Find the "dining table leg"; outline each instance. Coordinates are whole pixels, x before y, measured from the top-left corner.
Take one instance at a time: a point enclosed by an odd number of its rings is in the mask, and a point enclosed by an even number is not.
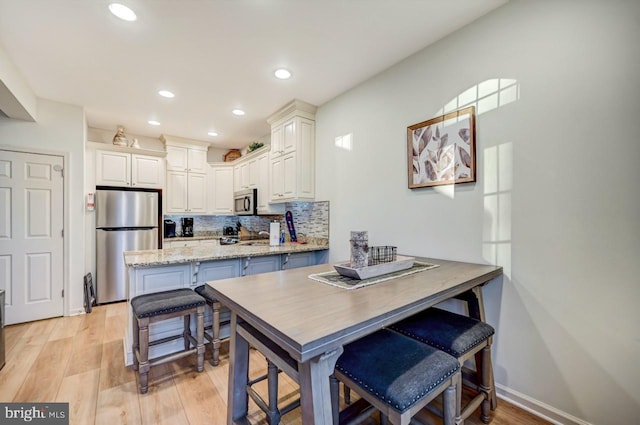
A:
[[[248,423],[246,418],[248,411],[248,395],[246,389],[248,378],[249,348],[248,342],[240,335],[236,332],[238,316],[232,312],[230,326],[229,365],[229,372],[227,414],[227,425],[232,425],[240,423]]]
[[[330,385],[330,381],[329,377],[333,374],[337,359],[342,354],[343,350],[342,345],[340,347],[330,352],[325,353],[306,362],[299,363],[299,380],[301,400],[302,422],[303,425],[333,425],[333,419]]]

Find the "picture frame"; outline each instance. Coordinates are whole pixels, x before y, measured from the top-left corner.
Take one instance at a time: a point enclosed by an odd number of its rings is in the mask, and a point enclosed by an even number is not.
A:
[[[407,127],[408,186],[411,189],[451,184],[476,182],[475,127],[475,107],[471,106],[442,115],[414,125]]]

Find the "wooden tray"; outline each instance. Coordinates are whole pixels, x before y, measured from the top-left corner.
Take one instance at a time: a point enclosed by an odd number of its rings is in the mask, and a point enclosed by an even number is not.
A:
[[[360,280],[374,277],[407,269],[412,267],[415,259],[414,257],[408,257],[397,255],[396,261],[358,268],[353,268],[349,267],[349,263],[339,264],[334,265],[335,270],[341,275]]]

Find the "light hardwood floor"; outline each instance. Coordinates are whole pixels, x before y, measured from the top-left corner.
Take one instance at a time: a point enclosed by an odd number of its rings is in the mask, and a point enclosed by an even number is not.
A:
[[[220,366],[212,367],[209,361],[211,353],[207,350],[204,373],[195,372],[195,357],[156,367],[150,371],[149,392],[144,395],[138,394],[136,373],[129,367],[124,367],[122,335],[126,322],[126,302],[95,307],[91,314],[45,320],[6,327],[6,365],[0,372],[0,402],[70,402],[70,423],[79,425],[96,424],[177,425],[226,424],[226,410],[228,361],[228,343],[222,345]],[[493,425],[535,425],[548,423],[502,400],[493,415]],[[298,396],[298,386],[284,374],[279,375],[279,399],[283,405]],[[265,374],[266,362],[259,352],[251,349],[250,374],[252,378]],[[266,425],[265,414],[251,401],[249,420],[252,424]],[[301,424],[300,411],[296,409],[283,417],[283,425]],[[422,419],[428,425],[441,424],[440,419],[426,414]],[[479,414],[475,414],[465,424],[480,425]],[[266,381],[255,388],[266,397]],[[374,416],[369,423],[378,423]]]

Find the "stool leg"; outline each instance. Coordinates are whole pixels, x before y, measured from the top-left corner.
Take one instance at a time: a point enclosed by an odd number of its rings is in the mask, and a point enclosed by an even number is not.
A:
[[[462,375],[460,372],[459,378],[456,382],[456,396],[455,405],[456,403],[455,410],[455,421],[456,425],[460,425],[463,421],[461,417],[462,407],[462,392],[463,388],[462,379]],[[462,368],[462,363],[461,366]]]
[[[139,367],[138,357],[139,353],[138,354],[139,346],[139,330],[138,321],[137,317],[134,317],[132,325],[133,329],[132,330],[132,334],[133,342],[132,340],[133,363],[133,367],[134,371],[137,371]]]
[[[480,383],[481,391],[485,393],[485,398],[482,402],[481,407],[481,420],[485,423],[489,423],[490,421],[489,413],[491,406],[493,390],[492,385],[493,378],[491,362],[491,350],[490,345],[486,345],[481,352],[481,360]]]
[[[460,386],[457,382],[457,378],[453,377],[451,384],[444,392],[443,395],[443,421],[444,425],[454,425],[456,421],[457,399],[457,387]]]
[[[333,373],[330,377],[330,385],[331,403],[332,411],[333,425],[339,425],[339,382]]]
[[[388,416],[386,415],[382,412],[380,412],[380,425],[388,425],[389,423]]]
[[[268,388],[269,410],[267,413],[267,420],[270,425],[275,425],[279,424],[281,416],[278,407],[278,369],[276,365],[270,361],[267,360],[268,365],[267,378]]]
[[[475,287],[471,290],[472,298],[470,302],[468,302],[469,309],[469,313],[470,317],[473,317],[486,323],[486,316],[484,308],[482,286],[477,286],[479,287]],[[491,410],[496,410],[498,402],[493,374],[491,368],[491,373],[490,377],[491,381],[490,390],[491,397],[490,398],[490,402]]]
[[[214,302],[212,306],[213,313],[212,324],[213,341],[212,342],[213,352],[212,365],[216,367],[219,363],[219,351],[221,343],[220,340],[220,312],[221,304],[218,302]]]
[[[147,318],[139,319],[138,325],[139,327],[139,340],[140,362],[139,367],[140,393],[143,394],[147,393],[148,389],[148,374],[150,367],[148,359],[149,355],[149,319]]]
[[[184,338],[184,350],[188,350],[190,347],[190,341],[189,336],[191,335],[190,324],[190,314],[188,314],[183,317],[184,323],[183,340]]]
[[[350,389],[347,385],[343,384],[344,400],[346,404],[351,404],[351,399],[350,394],[351,390]]]
[[[205,352],[204,339],[204,306],[200,306],[197,308],[196,319],[196,331],[197,351],[197,371],[202,372],[204,368],[204,356]]]

